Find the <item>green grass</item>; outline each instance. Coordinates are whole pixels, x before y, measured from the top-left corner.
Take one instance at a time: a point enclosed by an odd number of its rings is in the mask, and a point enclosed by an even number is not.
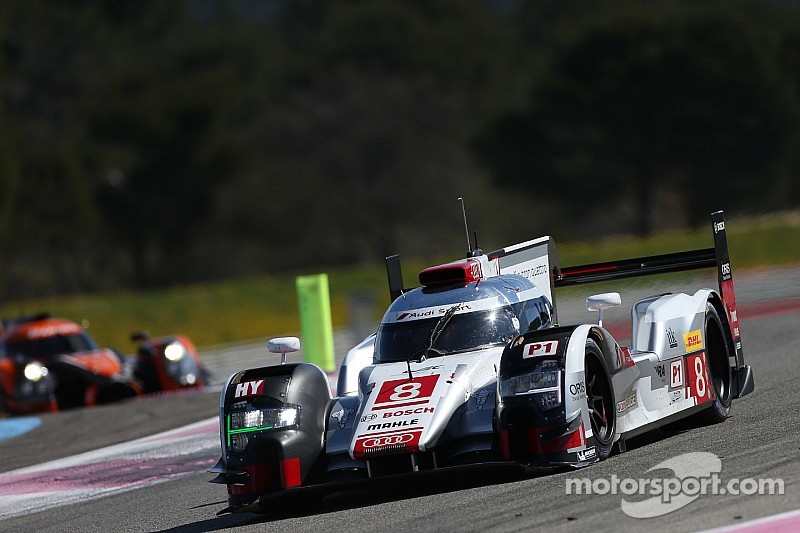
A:
[[[69,296],[11,302],[0,305],[0,316],[13,316],[22,312],[49,311],[54,315],[88,323],[90,332],[100,344],[128,353],[134,348],[128,339],[131,331],[144,328],[154,335],[183,333],[191,337],[199,347],[269,337],[300,331],[294,274],[206,284],[176,287],[162,290]],[[734,273],[743,269],[772,265],[800,263],[800,212],[748,219],[732,219],[727,222],[728,239]],[[593,242],[557,243],[560,261],[563,266],[666,253],[713,246],[710,228],[703,228],[695,231],[667,233],[644,239],[626,236],[610,237]],[[355,293],[371,303],[371,314],[376,320],[388,303],[387,281],[383,265],[308,270],[302,273],[327,272],[330,284],[333,327],[348,325],[349,302]],[[431,259],[403,259],[403,268],[406,286],[415,286],[417,272],[423,267],[456,257]]]

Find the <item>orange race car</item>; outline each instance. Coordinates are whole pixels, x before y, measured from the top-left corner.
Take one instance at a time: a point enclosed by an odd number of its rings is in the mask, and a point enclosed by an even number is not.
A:
[[[0,413],[15,414],[64,408],[95,405],[142,394],[142,388],[125,365],[121,355],[109,349],[100,349],[82,326],[68,320],[50,317],[46,312],[2,321],[0,328]]]
[[[133,374],[146,393],[161,391],[173,391],[189,387],[200,387],[205,385],[208,379],[208,374],[201,364],[196,348],[189,338],[182,335],[175,335],[150,339],[148,332],[136,332],[131,335],[131,340],[139,343],[134,362]]]

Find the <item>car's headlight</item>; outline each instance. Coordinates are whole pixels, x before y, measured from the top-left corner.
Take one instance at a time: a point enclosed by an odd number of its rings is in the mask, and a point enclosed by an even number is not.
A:
[[[235,452],[243,452],[249,441],[248,432],[297,428],[299,419],[299,407],[284,407],[282,408],[259,409],[242,412],[230,413],[228,427],[228,440],[230,448]]]
[[[500,380],[500,392],[502,397],[507,397],[527,395],[534,395],[537,402],[543,410],[551,409],[561,404],[561,371],[556,361],[543,361],[531,372]]]
[[[175,341],[166,346],[164,350],[164,355],[168,361],[176,362],[182,359],[186,354],[186,350],[182,343]]]
[[[26,379],[30,381],[36,382],[48,375],[48,369],[39,363],[37,362],[32,362],[27,364],[24,368],[23,372]]]
[[[283,407],[285,408],[260,409],[243,412],[231,413],[230,430],[238,430],[255,428],[260,429],[279,429],[297,426],[298,416],[298,409],[294,407]]]

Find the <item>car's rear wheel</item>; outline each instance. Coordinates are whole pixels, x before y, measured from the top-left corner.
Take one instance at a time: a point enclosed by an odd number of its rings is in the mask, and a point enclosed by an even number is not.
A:
[[[603,460],[610,455],[614,437],[616,418],[614,407],[614,394],[603,360],[602,352],[594,339],[587,339],[585,351],[585,374],[587,397],[587,403],[592,431],[596,442],[598,459]]]
[[[729,360],[729,349],[721,320],[716,309],[712,304],[708,302],[705,317],[705,339],[707,363],[714,394],[714,398],[712,406],[702,411],[698,416],[707,423],[718,423],[724,421],[729,415],[732,396],[731,386],[732,378],[731,368]]]

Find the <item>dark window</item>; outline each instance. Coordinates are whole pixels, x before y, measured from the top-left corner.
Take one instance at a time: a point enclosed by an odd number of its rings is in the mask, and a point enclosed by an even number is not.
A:
[[[495,345],[504,345],[519,332],[514,320],[515,316],[510,306],[501,308],[453,315],[433,345],[434,351],[429,352],[428,357],[472,350]],[[376,361],[381,363],[417,359],[424,353],[430,342],[431,334],[441,318],[433,318],[408,322],[380,324],[376,341]]]
[[[87,333],[79,333],[68,335],[59,335],[20,342],[8,342],[7,349],[8,354],[15,355],[20,354],[31,357],[43,359],[59,355],[92,351],[98,349],[92,338]]]

